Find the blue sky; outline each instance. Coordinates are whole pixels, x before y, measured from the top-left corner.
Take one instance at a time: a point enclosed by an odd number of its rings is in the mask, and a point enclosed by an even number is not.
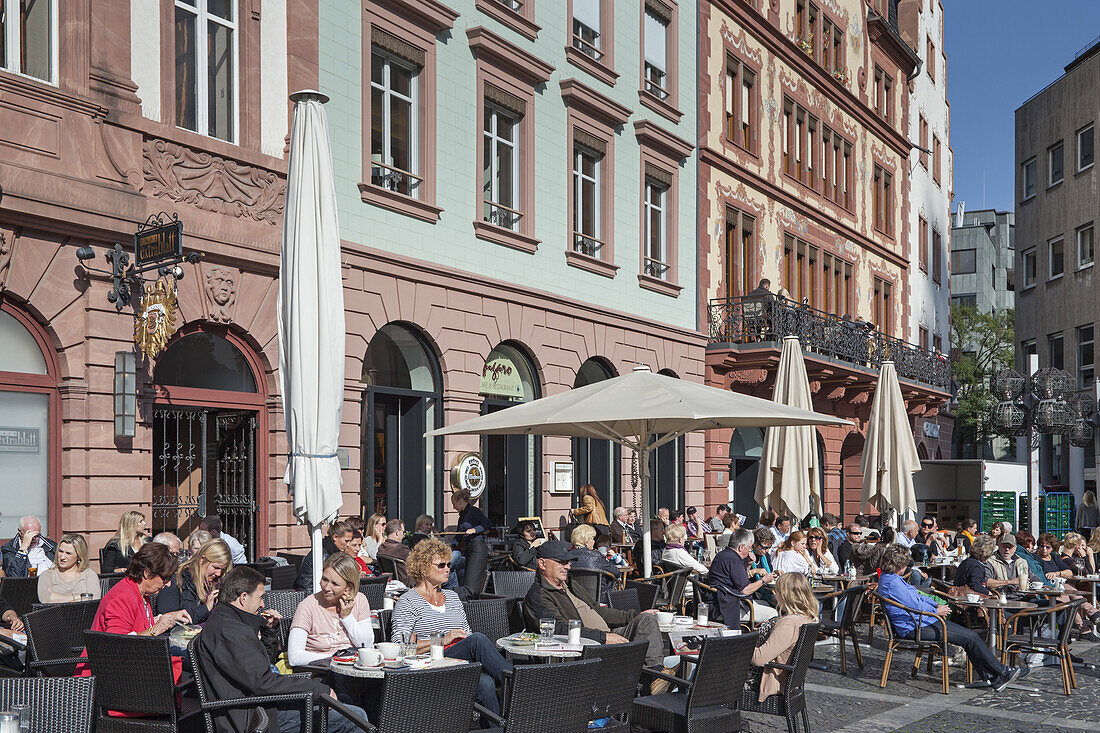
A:
[[[947,93],[951,108],[951,142],[955,158],[954,185],[956,205],[961,199],[970,211],[986,208],[1013,210],[1014,136],[1014,110],[1030,97],[1061,75],[1076,53],[1100,34],[1100,0],[944,0]]]

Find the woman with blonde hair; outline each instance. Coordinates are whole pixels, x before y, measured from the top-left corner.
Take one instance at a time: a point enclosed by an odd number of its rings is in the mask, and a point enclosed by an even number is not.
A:
[[[1095,559],[1093,551],[1088,546],[1083,536],[1075,532],[1068,532],[1063,539],[1060,554],[1062,561],[1072,570],[1074,575],[1080,577],[1086,576],[1095,572]]]
[[[369,518],[363,531],[363,545],[360,556],[371,561],[376,560],[378,549],[384,541],[384,528],[387,521],[385,515],[378,513],[374,513]]]
[[[43,603],[63,603],[81,600],[79,596],[87,594],[97,600],[101,595],[101,588],[97,574],[89,568],[88,546],[84,538],[78,534],[66,534],[59,541],[56,548],[56,564],[52,567],[39,575],[37,584],[39,601]]]
[[[828,538],[824,530],[819,527],[811,527],[807,532],[807,549],[812,560],[822,574],[829,575],[839,574],[840,568],[829,547]]]
[[[771,663],[786,664],[797,641],[802,625],[819,621],[819,605],[805,576],[797,573],[786,573],[777,578],[774,591],[778,616],[763,622],[758,629],[759,634],[745,685],[747,689],[756,693],[760,702],[780,691],[786,670],[764,669]]]
[[[665,531],[665,548],[661,557],[662,562],[676,565],[680,567],[689,568],[703,575],[708,574],[708,568],[693,557],[685,548],[684,544],[687,538],[687,528],[681,524],[670,524]]]
[[[1090,550],[1095,554],[1100,553],[1100,526],[1092,530],[1091,536],[1087,544]]]
[[[597,534],[610,534],[610,528],[606,508],[592,484],[584,484],[579,491],[578,502],[579,506],[571,510],[571,514],[583,523],[593,525]]]
[[[156,606],[158,613],[186,610],[194,623],[204,623],[217,602],[220,580],[232,567],[232,553],[228,545],[221,539],[212,539],[207,542],[185,563],[179,567],[174,582],[166,587],[157,595]]]
[[[120,519],[118,532],[110,539],[100,552],[101,572],[106,573],[123,572],[128,568],[131,556],[148,540],[147,534],[148,526],[143,513],[132,510],[123,514]]]
[[[360,573],[358,564],[345,552],[334,552],[324,562],[319,592],[306,597],[299,605],[294,615],[287,643],[289,664],[294,665],[306,665],[329,657],[342,648],[370,646],[375,642],[369,604],[365,596],[358,592]]]
[[[198,552],[200,548],[212,539],[212,535],[207,531],[200,528],[193,531],[188,537],[186,541],[186,552],[189,557]]]

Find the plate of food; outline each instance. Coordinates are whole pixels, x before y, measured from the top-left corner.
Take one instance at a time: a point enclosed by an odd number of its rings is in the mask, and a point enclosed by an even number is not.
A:
[[[520,632],[509,637],[508,640],[513,644],[520,646],[528,646],[536,644],[540,638],[539,634],[531,632]]]
[[[177,643],[182,646],[185,646],[202,631],[202,627],[197,625],[177,624],[170,633],[170,637],[172,641]]]
[[[357,654],[343,654],[337,653],[332,658],[333,663],[345,664],[352,664],[357,662]]]

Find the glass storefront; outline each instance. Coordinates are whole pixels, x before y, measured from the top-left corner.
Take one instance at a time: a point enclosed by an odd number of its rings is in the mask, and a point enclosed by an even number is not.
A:
[[[612,441],[583,438],[572,438],[572,457],[574,464],[574,502],[577,491],[586,484],[592,484],[606,507],[609,517],[614,508],[621,503],[622,462],[620,446]],[[589,385],[615,376],[609,365],[597,358],[590,358],[584,362],[578,371],[573,387],[577,388]]]

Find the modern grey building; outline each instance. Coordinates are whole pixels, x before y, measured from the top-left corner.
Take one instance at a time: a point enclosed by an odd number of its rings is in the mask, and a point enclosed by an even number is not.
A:
[[[973,306],[983,313],[1015,307],[1015,271],[1014,254],[1015,212],[1002,212],[993,210],[965,211],[965,206],[953,213],[950,243],[951,252],[950,287],[952,305],[960,304]]]
[[[1082,50],[1064,69],[1064,74],[1024,103],[1015,113],[1016,207],[1017,227],[1016,270],[1018,274],[1016,319],[1017,369],[1023,370],[1028,353],[1037,353],[1040,367],[1055,366],[1076,376],[1077,386],[1095,399],[1094,336],[1100,308],[1100,296],[1095,275],[1095,223],[1100,214],[1100,190],[1094,160],[1095,123],[1100,112],[1100,40]],[[1096,487],[1096,440],[1089,449],[1069,448],[1056,436],[1044,439],[1040,452],[1040,482],[1045,486],[1069,486],[1079,499],[1084,489]]]

